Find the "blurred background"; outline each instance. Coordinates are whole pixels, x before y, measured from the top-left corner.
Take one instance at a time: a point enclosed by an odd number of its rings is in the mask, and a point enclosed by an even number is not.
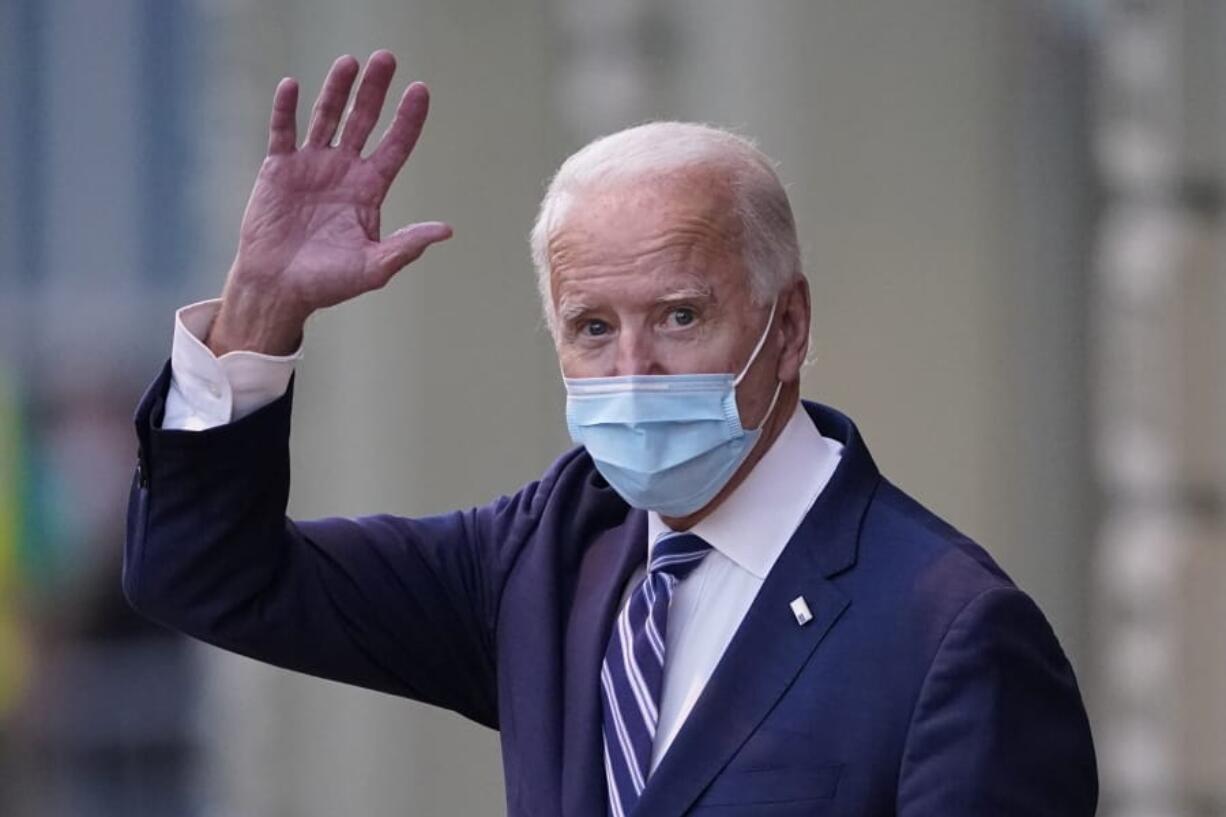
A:
[[[698,119],[736,128],[777,159],[793,200],[814,295],[816,353],[804,392],[855,417],[885,474],[986,546],[1045,610],[1077,670],[1095,728],[1106,815],[1226,816],[1226,246],[1222,188],[1226,162],[1226,4],[1215,0],[838,1],[626,0],[111,0],[0,0],[0,814],[15,817],[286,817],[501,814],[503,797],[496,734],[416,704],[290,674],[187,642],[131,614],[119,593],[124,508],[136,453],[130,413],[169,352],[174,308],[220,293],[247,193],[263,153],[268,102],[281,75],[300,77],[306,106],[335,55],[390,48],[401,58],[396,93],[413,77],[430,83],[435,101],[425,135],[385,208],[386,227],[434,217],[452,222],[457,234],[382,291],[315,317],[297,383],[292,514],[427,513],[483,502],[536,476],[567,445],[557,367],[538,310],[525,238],[550,171],[590,137],[650,118]]]

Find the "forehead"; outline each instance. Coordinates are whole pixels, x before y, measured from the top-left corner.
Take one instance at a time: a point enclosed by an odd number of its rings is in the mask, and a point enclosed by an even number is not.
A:
[[[548,248],[554,301],[574,290],[611,289],[627,295],[703,285],[717,290],[743,285],[740,226],[733,209],[733,197],[727,185],[712,176],[692,173],[625,183],[576,194],[550,237]]]

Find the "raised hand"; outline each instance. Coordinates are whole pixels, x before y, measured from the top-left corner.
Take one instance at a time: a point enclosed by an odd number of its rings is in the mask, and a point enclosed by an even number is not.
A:
[[[281,81],[275,92],[269,130],[268,154],[260,169],[242,221],[238,250],[222,295],[222,305],[206,342],[216,355],[239,349],[286,355],[296,347],[306,320],[312,312],[384,286],[396,272],[421,255],[430,244],[450,238],[452,228],[440,222],[414,223],[380,239],[380,209],[391,184],[415,145],[428,112],[429,94],[423,83],[412,83],[402,97],[391,125],[369,157],[361,154],[380,114],[396,64],[392,53],[378,50],[370,57],[337,145],[332,145],[360,65],[352,56],[341,57],[332,65],[315,104],[305,143],[298,147],[295,122],[299,84],[290,77]]]

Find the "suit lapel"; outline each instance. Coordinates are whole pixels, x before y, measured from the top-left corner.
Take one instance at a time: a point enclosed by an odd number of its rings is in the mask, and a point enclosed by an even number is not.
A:
[[[854,565],[862,517],[880,476],[850,423],[839,415],[824,415],[817,406],[806,405],[824,434],[844,441],[843,457],[836,472],[779,557],[695,705],[643,792],[634,817],[678,817],[684,813],[756,730],[851,602],[828,578]],[[802,595],[815,618],[802,626],[797,623],[789,604]],[[841,419],[847,424],[839,429],[822,426]]]
[[[631,509],[625,523],[602,533],[588,550],[582,561],[566,633],[564,698],[562,812],[569,817],[590,817],[607,813],[607,799],[602,740],[602,724],[599,674],[608,636],[626,584],[636,567],[646,560],[646,513]]]
[[[816,572],[802,549],[794,546],[795,538],[776,563],[696,704],[648,782],[635,817],[662,817],[683,814],[761,723],[848,605],[849,600]],[[801,627],[788,606],[797,596],[803,596],[815,618]]]

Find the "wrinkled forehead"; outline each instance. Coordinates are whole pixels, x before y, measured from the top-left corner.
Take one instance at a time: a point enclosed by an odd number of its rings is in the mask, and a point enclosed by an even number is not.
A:
[[[723,288],[743,285],[741,226],[734,209],[734,199],[729,185],[710,175],[690,173],[630,181],[573,192],[562,215],[550,235],[548,245],[551,279],[555,302],[560,290],[623,273],[623,285],[629,285],[633,276],[643,285]]]

